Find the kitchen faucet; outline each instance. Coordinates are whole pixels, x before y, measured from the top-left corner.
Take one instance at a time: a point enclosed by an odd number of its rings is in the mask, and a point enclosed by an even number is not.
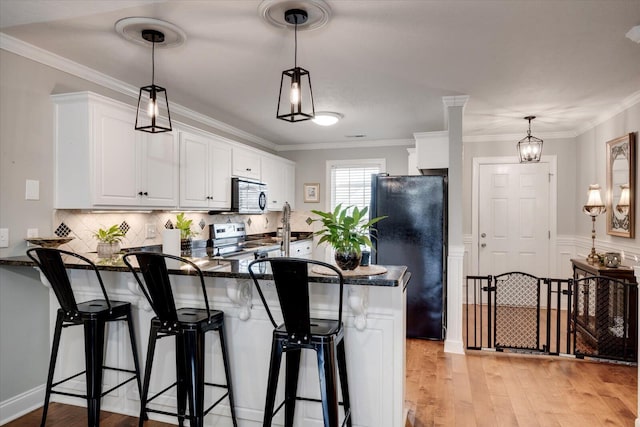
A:
[[[283,227],[283,236],[282,247],[285,257],[290,257],[290,240],[291,234],[290,223],[291,209],[289,203],[285,202],[283,209],[283,215],[282,219]]]

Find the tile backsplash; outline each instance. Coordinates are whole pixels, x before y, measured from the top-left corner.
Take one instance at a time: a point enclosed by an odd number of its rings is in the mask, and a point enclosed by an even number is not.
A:
[[[122,247],[131,247],[157,245],[162,243],[162,229],[171,228],[175,224],[177,211],[128,212],[124,211],[99,213],[75,210],[55,210],[53,216],[53,226],[54,234],[61,237],[75,237],[72,241],[60,248],[80,253],[96,251],[97,240],[92,235],[100,228],[108,228],[115,224],[125,233],[125,237],[122,241]],[[196,239],[209,239],[208,223],[242,222],[246,224],[247,234],[274,233],[281,224],[282,216],[281,212],[271,212],[261,215],[238,215],[234,214],[210,215],[205,212],[185,212],[186,219],[193,219],[192,230],[198,233]],[[314,224],[309,224],[309,218],[315,216],[309,212],[302,211],[298,212],[294,211],[291,217],[291,231],[312,231]],[[147,239],[147,227],[153,228],[155,236]]]

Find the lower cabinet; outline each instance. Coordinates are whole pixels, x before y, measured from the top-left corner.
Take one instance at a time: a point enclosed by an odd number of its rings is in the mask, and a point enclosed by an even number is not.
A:
[[[311,238],[306,240],[296,241],[290,243],[290,255],[291,257],[308,259],[312,259],[312,246],[313,242]]]

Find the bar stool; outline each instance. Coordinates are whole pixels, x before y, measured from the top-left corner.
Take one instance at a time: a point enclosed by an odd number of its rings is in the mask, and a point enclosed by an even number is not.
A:
[[[123,256],[123,261],[130,269],[156,315],[151,321],[151,325],[141,400],[141,408],[139,426],[142,427],[147,411],[178,417],[180,427],[184,425],[184,420],[188,419],[191,427],[202,427],[206,415],[226,397],[228,397],[233,425],[237,427],[229,363],[224,330],[224,315],[222,311],[210,309],[202,271],[195,263],[183,258],[166,254],[147,252],[132,252]],[[204,301],[205,309],[191,308],[176,308],[167,266],[166,259],[176,261],[187,268],[193,274],[199,276]],[[167,337],[176,337],[176,381],[152,397],[148,398],[149,386],[154,355],[157,340]],[[205,382],[205,332],[217,331],[219,335],[226,380],[226,384],[216,384]],[[149,408],[147,404],[175,386],[177,390],[177,413],[170,413]],[[208,408],[204,409],[204,385],[226,389],[226,393]],[[129,258],[135,258],[144,279],[143,283]],[[186,410],[187,401],[189,411],[187,416]]]
[[[84,398],[87,400],[88,427],[99,426],[100,410],[100,403],[103,396],[135,379],[138,386],[138,392],[141,392],[140,371],[133,326],[131,304],[127,302],[115,301],[110,300],[106,292],[102,278],[95,264],[83,256],[67,251],[50,248],[32,248],[25,253],[35,262],[50,283],[60,305],[57,315],[47,381],[41,426],[45,425],[51,393]],[[62,329],[80,325],[84,326],[85,370],[53,384],[53,379]],[[105,332],[106,322],[123,321],[127,323],[135,370],[124,369],[104,366]],[[97,299],[77,304],[61,255],[73,257],[83,262],[94,270],[104,296],[104,300]],[[102,380],[103,368],[133,374],[133,376],[102,393]],[[86,395],[57,391],[54,388],[78,376],[86,373]]]
[[[256,260],[249,264],[248,268],[269,317],[274,327],[263,427],[271,427],[273,416],[285,405],[285,427],[293,426],[296,400],[321,402],[325,427],[338,427],[339,423],[338,406],[343,404],[345,416],[342,425],[352,426],[346,364],[342,310],[344,279],[339,269],[332,265],[317,261],[292,258],[269,258]],[[324,267],[330,273],[334,271],[339,281],[339,299],[337,320],[310,318],[310,309],[308,268],[313,265]],[[317,355],[321,399],[314,399],[296,396],[301,352],[304,348],[315,351]],[[275,321],[259,283],[259,278],[265,278],[266,263],[270,264],[284,322],[279,325]],[[285,392],[284,401],[274,410],[276,393],[282,353],[286,353]],[[338,370],[343,402],[338,402],[336,378],[336,363]]]

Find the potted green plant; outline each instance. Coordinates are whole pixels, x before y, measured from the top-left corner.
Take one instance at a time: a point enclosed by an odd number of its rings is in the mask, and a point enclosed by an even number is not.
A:
[[[192,230],[191,228],[193,220],[185,218],[185,213],[178,213],[176,216],[175,228],[180,230],[181,246],[181,256],[191,256],[192,239],[197,233]]]
[[[369,230],[370,226],[387,217],[386,216],[378,217],[372,219],[366,220],[366,215],[368,211],[367,207],[360,209],[354,206],[349,206],[343,209],[341,204],[336,206],[333,212],[326,212],[314,210],[311,212],[321,217],[313,220],[322,222],[323,228],[313,233],[320,238],[318,244],[326,242],[334,248],[335,252],[334,257],[337,265],[343,270],[352,270],[358,267],[361,257],[361,247],[365,246],[372,247],[371,241],[369,237]]]
[[[108,228],[101,228],[92,234],[98,240],[97,251],[99,258],[110,258],[116,253],[120,251],[120,244],[125,235],[125,233],[121,230],[117,224],[115,224]]]

